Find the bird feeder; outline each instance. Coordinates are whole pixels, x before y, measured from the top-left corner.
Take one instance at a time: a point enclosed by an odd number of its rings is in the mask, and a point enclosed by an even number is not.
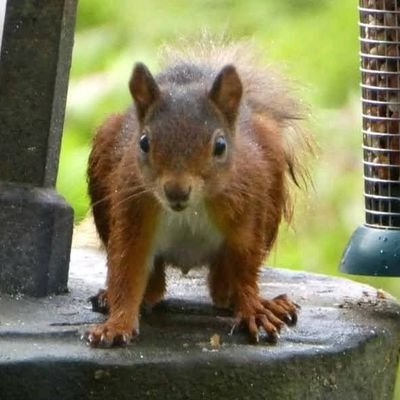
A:
[[[356,229],[344,253],[341,263],[341,271],[354,274],[389,276],[400,276],[400,26],[400,0],[360,0],[359,12],[361,69],[363,154],[365,213],[365,224]]]

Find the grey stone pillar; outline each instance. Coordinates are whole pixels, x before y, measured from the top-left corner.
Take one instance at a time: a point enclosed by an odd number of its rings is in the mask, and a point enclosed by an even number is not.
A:
[[[4,20],[5,14],[6,0],[5,0],[1,2],[0,3],[0,49],[1,51],[1,46],[3,30]]]
[[[72,50],[76,8],[76,0],[7,0],[0,59],[0,291],[9,293],[20,292],[35,296],[39,296],[66,291],[73,218],[72,209],[54,189],[56,179]]]

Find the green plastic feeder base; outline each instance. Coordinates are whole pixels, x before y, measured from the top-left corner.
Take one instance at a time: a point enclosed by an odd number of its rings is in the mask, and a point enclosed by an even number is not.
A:
[[[342,272],[350,274],[376,276],[400,276],[400,229],[385,229],[375,228],[364,225],[357,228],[353,234],[345,250],[341,261],[340,268]]]

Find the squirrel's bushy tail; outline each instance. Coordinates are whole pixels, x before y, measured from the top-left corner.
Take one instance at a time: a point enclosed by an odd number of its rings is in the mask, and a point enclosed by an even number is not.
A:
[[[246,101],[253,112],[271,117],[278,122],[282,129],[285,155],[287,166],[287,192],[291,193],[289,182],[291,180],[298,187],[306,188],[311,181],[308,169],[310,156],[314,154],[315,144],[307,129],[302,124],[308,113],[307,107],[298,99],[294,96],[291,82],[272,68],[262,63],[261,53],[253,41],[247,41],[232,42],[223,37],[219,38],[212,37],[208,34],[204,34],[200,39],[180,42],[176,47],[166,46],[162,47],[161,60],[164,65],[190,63],[211,66],[217,73],[224,65],[233,64],[236,68],[242,81]],[[292,214],[292,196],[288,195],[285,210],[285,218],[290,221]]]

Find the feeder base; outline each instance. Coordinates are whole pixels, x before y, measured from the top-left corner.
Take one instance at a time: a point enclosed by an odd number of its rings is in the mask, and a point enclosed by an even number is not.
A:
[[[90,324],[103,322],[105,316],[91,311],[86,299],[103,287],[106,276],[106,254],[90,248],[73,248],[71,255],[69,287],[71,293],[49,298],[36,298],[2,295],[0,299],[0,398],[10,400],[26,399],[43,400],[108,400],[113,399],[128,400],[251,400],[265,399],[272,400],[393,400],[393,396],[400,345],[400,304],[387,293],[378,293],[376,289],[349,280],[302,272],[265,268],[260,271],[260,292],[268,299],[285,292],[302,306],[297,326],[282,330],[280,341],[272,346],[261,332],[258,346],[248,344],[247,334],[239,330],[231,335],[233,321],[231,312],[213,307],[208,294],[206,269],[191,270],[185,277],[175,269],[167,269],[168,292],[165,300],[141,317],[141,336],[124,348],[90,349],[80,337]]]
[[[400,230],[374,228],[364,225],[357,228],[353,234],[343,254],[340,266],[340,270],[345,273],[358,275],[381,276],[400,276]]]

